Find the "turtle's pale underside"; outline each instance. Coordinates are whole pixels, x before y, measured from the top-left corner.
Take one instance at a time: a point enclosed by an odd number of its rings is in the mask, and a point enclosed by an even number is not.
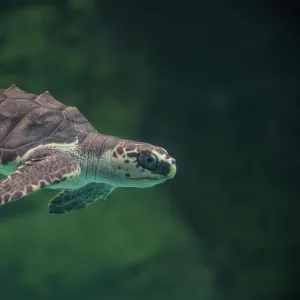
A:
[[[7,89],[0,91],[0,172],[7,177],[0,181],[0,204],[4,204],[21,198],[33,192],[46,188],[62,190],[49,203],[48,209],[50,213],[58,214],[81,209],[99,199],[105,199],[116,187],[151,187],[175,176],[176,170],[175,160],[163,148],[146,143],[127,140],[111,136],[100,134],[75,107],[66,106],[54,99],[48,92],[38,95],[27,93],[13,85]]]

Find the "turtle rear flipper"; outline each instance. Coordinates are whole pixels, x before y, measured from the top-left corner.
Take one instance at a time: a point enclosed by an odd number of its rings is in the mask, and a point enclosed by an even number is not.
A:
[[[96,201],[100,199],[105,200],[110,193],[116,188],[108,184],[100,183],[90,183],[78,189],[74,190],[65,190],[61,192],[49,202],[48,211],[53,214],[59,214],[66,213],[72,211],[81,209]]]
[[[79,175],[81,171],[79,163],[70,156],[57,152],[59,153],[54,153],[48,156],[41,157],[37,159],[28,160],[14,172],[2,180],[0,180],[0,205],[23,197],[33,192],[40,190],[53,184],[59,183],[71,177]]]

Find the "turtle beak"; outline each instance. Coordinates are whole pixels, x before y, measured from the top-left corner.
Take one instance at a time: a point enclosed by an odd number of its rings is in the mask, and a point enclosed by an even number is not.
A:
[[[176,167],[176,162],[174,158],[172,158],[168,160],[169,166],[170,164],[169,173],[165,176],[169,179],[175,178],[174,177],[176,173],[177,168]]]
[[[176,163],[174,158],[170,157],[165,159],[160,160],[155,171],[152,171],[153,174],[162,176],[160,178],[164,180],[171,179],[175,176],[176,172]]]

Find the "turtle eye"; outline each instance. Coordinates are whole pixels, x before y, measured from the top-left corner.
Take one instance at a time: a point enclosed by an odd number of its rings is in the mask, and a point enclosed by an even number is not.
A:
[[[139,164],[144,168],[150,170],[155,170],[156,167],[158,162],[158,159],[156,155],[152,153],[140,153],[139,158]]]

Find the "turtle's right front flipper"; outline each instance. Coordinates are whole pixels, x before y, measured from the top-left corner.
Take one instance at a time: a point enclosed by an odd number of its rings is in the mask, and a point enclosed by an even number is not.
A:
[[[50,185],[58,183],[74,176],[78,176],[80,174],[81,170],[79,163],[72,158],[71,156],[57,152],[47,156],[27,161],[14,172],[2,180],[0,180],[0,205],[23,197],[31,193],[42,189]]]

